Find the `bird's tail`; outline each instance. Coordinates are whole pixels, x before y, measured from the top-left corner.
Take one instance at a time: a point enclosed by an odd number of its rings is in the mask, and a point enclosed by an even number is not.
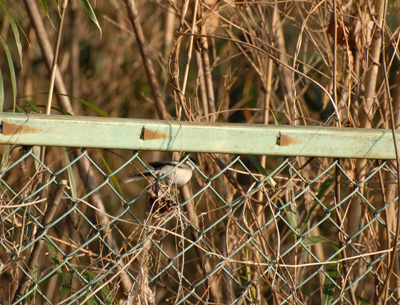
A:
[[[140,180],[143,179],[147,179],[153,177],[149,172],[142,172],[128,177],[124,179],[124,182],[127,183]]]

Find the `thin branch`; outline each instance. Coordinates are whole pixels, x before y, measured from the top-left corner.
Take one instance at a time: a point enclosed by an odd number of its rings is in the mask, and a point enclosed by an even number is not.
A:
[[[395,119],[392,102],[390,96],[390,87],[388,77],[388,70],[386,66],[385,54],[383,52],[382,56],[383,72],[385,82],[384,82],[386,91],[387,99],[389,107],[390,114],[391,126],[393,138],[393,143],[396,155],[397,177],[397,189],[398,197],[400,194],[400,157],[397,140],[396,131],[396,126]],[[390,262],[384,283],[380,291],[378,298],[378,303],[381,304],[381,303],[386,304],[387,300],[387,296],[388,288],[395,264],[398,250],[398,245],[400,237],[400,200],[397,198],[397,221],[396,226],[395,237],[393,241],[393,250],[391,254]],[[383,16],[386,16],[387,2],[384,0]],[[381,28],[381,36],[384,37],[385,30],[383,26]],[[385,43],[383,38],[382,41],[382,50],[385,50]]]
[[[170,116],[169,115],[166,109],[155,72],[152,61],[151,62],[149,48],[147,43],[140,23],[138,19],[138,12],[136,8],[134,0],[125,0],[125,2],[129,18],[135,33],[136,38],[140,52],[147,77],[151,88],[157,111],[159,118],[163,120],[168,120]]]
[[[49,71],[51,71],[52,63],[54,56],[52,48],[44,25],[39,11],[36,4],[35,0],[24,0],[24,3],[32,24],[35,30],[36,35],[43,55],[44,61]],[[61,74],[57,68],[55,75],[55,86],[57,91],[63,94],[67,94],[67,90],[64,82],[62,78]],[[59,99],[62,108],[71,114],[74,114],[73,109],[70,100],[67,96],[61,95],[60,94]]]

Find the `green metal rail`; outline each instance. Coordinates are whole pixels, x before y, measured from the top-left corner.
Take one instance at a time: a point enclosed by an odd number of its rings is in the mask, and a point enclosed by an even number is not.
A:
[[[248,154],[266,154],[270,155],[348,158],[395,159],[395,152],[391,130],[377,129],[337,128],[328,127],[239,124],[202,123],[109,118],[85,117],[52,115],[14,114],[2,113],[0,117],[1,127],[0,144],[32,145],[80,147],[100,147],[114,149],[152,150]],[[398,141],[400,141],[400,133],[397,133]]]

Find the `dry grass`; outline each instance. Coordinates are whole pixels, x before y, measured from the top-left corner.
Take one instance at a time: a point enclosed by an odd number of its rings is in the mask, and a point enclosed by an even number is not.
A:
[[[184,189],[179,197],[180,202],[187,201],[193,192],[197,196],[183,207],[171,209],[163,215],[146,213],[147,197],[131,200],[143,191],[144,185],[117,186],[115,180],[101,188],[108,166],[115,171],[131,157],[131,152],[87,151],[47,148],[40,157],[53,173],[69,165],[69,160],[89,155],[94,163],[83,157],[68,171],[52,176],[34,162],[31,154],[15,169],[6,169],[25,153],[22,149],[3,147],[2,205],[16,205],[0,210],[2,236],[0,242],[2,304],[9,304],[22,280],[21,266],[40,277],[58,266],[58,273],[38,287],[52,303],[84,302],[96,299],[98,303],[115,303],[136,295],[136,304],[173,304],[190,295],[184,304],[228,304],[237,300],[238,304],[314,304],[341,299],[343,304],[396,302],[400,297],[399,264],[394,245],[399,237],[397,162],[369,160],[343,160],[294,158],[272,176],[276,185],[256,184],[249,174],[261,175],[258,164],[271,172],[284,162],[283,158],[262,156],[254,160],[243,156],[231,167],[242,172],[215,177],[235,156],[197,154],[199,168],[210,181],[197,174],[190,190]],[[400,122],[399,34],[400,8],[397,1],[278,1],[152,0],[97,1],[95,11],[102,33],[77,1],[70,1],[66,9],[62,31],[58,31],[62,10],[51,0],[47,17],[37,0],[9,1],[6,5],[20,26],[22,53],[18,54],[9,17],[3,19],[0,31],[10,49],[16,72],[17,91],[13,91],[6,56],[0,60],[5,97],[4,110],[44,114],[51,105],[51,114],[102,115],[94,107],[58,93],[63,93],[88,102],[112,117],[157,119],[187,121],[301,125],[396,129]],[[58,210],[56,218],[62,220],[45,233],[59,248],[53,253],[51,244],[36,265],[28,263],[35,235],[46,214],[48,196],[56,193],[54,182],[72,178],[77,182],[69,193],[68,206]],[[143,161],[176,158],[164,152],[139,153]],[[143,166],[136,160],[115,176],[119,179]],[[91,291],[83,292],[88,286],[84,279],[94,280],[97,275],[101,278]],[[60,278],[68,276],[75,280],[63,292]],[[52,78],[53,54],[57,54],[59,74]],[[47,301],[37,293],[28,299],[42,305]],[[165,267],[165,273],[148,284]],[[135,276],[136,282],[128,276],[124,268]],[[95,236],[93,242],[84,246],[85,242]],[[327,288],[334,281],[336,288]],[[58,48],[57,33],[61,33]]]

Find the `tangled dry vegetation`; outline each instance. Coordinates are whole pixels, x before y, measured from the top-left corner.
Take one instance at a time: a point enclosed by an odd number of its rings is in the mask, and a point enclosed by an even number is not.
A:
[[[149,214],[143,185],[119,185],[116,181],[143,165],[127,151],[89,150],[46,148],[43,159],[49,171],[38,166],[37,151],[28,147],[10,147],[2,145],[1,176],[1,216],[0,256],[2,260],[0,303],[10,304],[26,293],[26,303],[81,304],[87,302],[102,304],[127,303],[144,304],[319,304],[395,304],[400,298],[400,267],[394,245],[399,242],[398,193],[398,165],[395,161],[314,159],[299,157],[286,160],[282,157],[197,154],[198,170],[191,187],[178,196],[181,203],[195,195],[190,204],[156,215]],[[0,60],[4,97],[3,110],[17,112],[224,123],[267,124],[396,129],[400,123],[400,79],[399,72],[400,8],[397,0],[258,1],[172,0],[57,1],[20,0],[2,2],[1,32],[5,55]],[[159,152],[139,152],[140,160],[171,159],[177,156]],[[127,159],[133,161],[115,175],[106,176],[125,164]],[[254,176],[262,180],[268,173],[275,173],[261,184],[255,184]],[[52,212],[47,205],[67,201]],[[32,279],[42,279],[48,274],[53,274],[35,286]],[[57,74],[54,69],[54,54],[57,60]],[[230,163],[232,171],[223,171]],[[50,223],[54,223],[50,229],[42,229]]]

